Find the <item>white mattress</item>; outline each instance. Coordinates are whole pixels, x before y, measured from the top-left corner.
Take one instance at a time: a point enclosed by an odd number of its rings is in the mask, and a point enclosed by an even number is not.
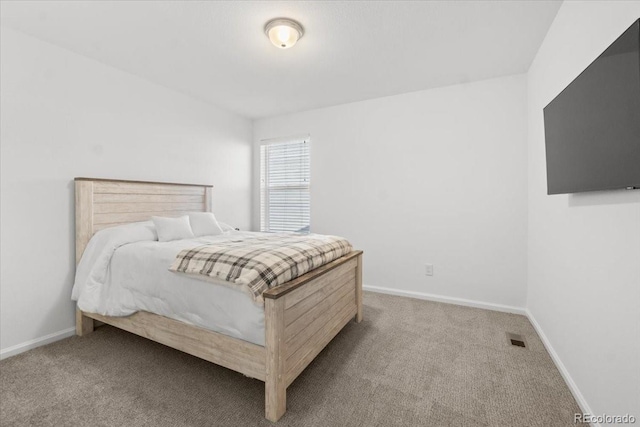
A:
[[[168,271],[169,267],[180,250],[214,241],[228,240],[239,235],[254,234],[233,232],[224,235],[169,242],[158,242],[147,238],[144,231],[117,235],[118,231],[112,230],[111,237],[95,235],[87,249],[77,273],[73,296],[81,310],[113,316],[122,316],[143,310],[202,327],[260,345],[264,345],[264,308],[256,303],[250,295],[234,285],[200,280]]]

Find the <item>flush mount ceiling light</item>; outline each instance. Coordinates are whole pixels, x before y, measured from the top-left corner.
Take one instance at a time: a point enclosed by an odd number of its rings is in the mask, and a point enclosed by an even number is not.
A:
[[[270,21],[265,25],[265,33],[273,44],[278,48],[285,49],[292,47],[303,36],[304,31],[301,25],[297,22],[293,20],[285,18],[278,18]]]

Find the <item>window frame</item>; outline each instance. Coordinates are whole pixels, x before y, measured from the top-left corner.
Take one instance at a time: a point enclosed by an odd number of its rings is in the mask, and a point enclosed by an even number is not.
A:
[[[259,167],[260,203],[260,232],[293,232],[310,233],[311,223],[311,139],[309,134],[297,136],[265,140],[260,141]],[[269,147],[274,146],[300,143],[307,144],[306,155],[308,157],[307,176],[307,184],[300,183],[288,185],[287,184],[271,186],[269,182],[270,173],[267,168],[268,164]],[[307,208],[308,222],[296,230],[274,230],[271,226],[272,216],[269,209],[270,194],[276,191],[283,193],[287,191],[302,192],[306,193],[308,198]],[[300,171],[305,170],[301,168]]]

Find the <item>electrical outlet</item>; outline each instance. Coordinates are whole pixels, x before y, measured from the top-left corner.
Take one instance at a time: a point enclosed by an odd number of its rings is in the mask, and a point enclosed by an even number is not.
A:
[[[433,264],[425,264],[425,275],[428,276],[433,276]]]

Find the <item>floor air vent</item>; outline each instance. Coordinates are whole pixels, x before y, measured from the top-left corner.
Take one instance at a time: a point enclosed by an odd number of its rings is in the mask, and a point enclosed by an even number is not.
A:
[[[510,345],[518,347],[526,348],[527,347],[525,339],[520,335],[512,333],[507,333],[507,339]]]

